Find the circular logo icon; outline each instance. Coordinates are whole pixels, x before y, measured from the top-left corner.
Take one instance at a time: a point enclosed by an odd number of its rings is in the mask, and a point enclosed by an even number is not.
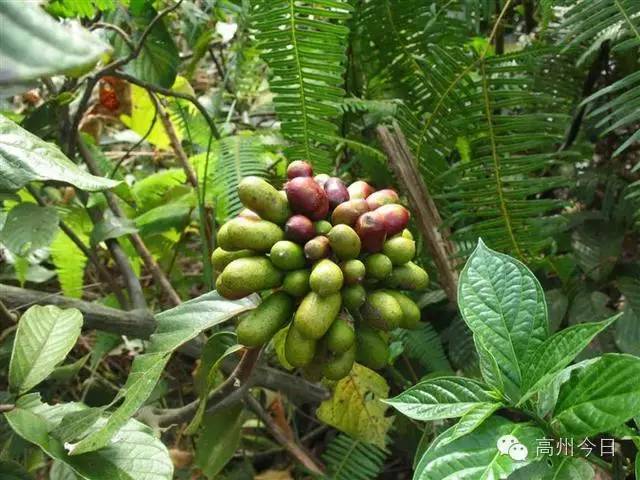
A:
[[[509,448],[508,453],[511,459],[519,462],[525,460],[528,454],[528,450],[526,446],[520,443],[515,443]]]
[[[519,443],[518,439],[512,435],[504,435],[498,439],[497,443],[497,447],[499,451],[502,455],[507,455],[512,445]]]

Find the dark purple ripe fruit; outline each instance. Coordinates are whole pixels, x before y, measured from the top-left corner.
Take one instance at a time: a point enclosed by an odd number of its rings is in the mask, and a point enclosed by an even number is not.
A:
[[[374,188],[366,182],[362,181],[355,181],[348,187],[348,191],[351,199],[365,199],[373,193],[376,192]]]
[[[292,179],[298,177],[313,177],[313,170],[310,164],[304,161],[297,160],[290,163],[287,169],[287,178]]]
[[[312,220],[320,220],[325,218],[328,212],[329,206],[329,202],[326,194],[323,188],[318,185],[312,177],[296,177],[286,183],[285,189],[290,206],[293,212],[305,215]]]
[[[370,210],[374,210],[384,205],[398,203],[399,199],[398,194],[394,190],[388,189],[384,189],[373,193],[366,198]]]
[[[317,236],[306,243],[304,247],[304,253],[306,258],[313,261],[328,257],[330,254],[330,243],[328,238],[324,236]]]
[[[288,219],[285,225],[285,238],[297,243],[304,244],[315,236],[315,228],[313,223],[310,219],[303,215],[294,215]]]
[[[404,207],[398,204],[387,204],[376,209],[375,211],[382,216],[385,226],[386,232],[389,237],[402,231],[407,225],[409,221],[410,215],[409,211]]]
[[[386,237],[386,231],[384,219],[376,210],[371,212],[367,212],[361,215],[356,222],[355,229],[361,240],[362,250],[372,253],[381,251]]]
[[[365,199],[352,199],[338,205],[334,210],[332,214],[332,225],[343,224],[353,226],[361,215],[370,210]]]
[[[340,204],[349,200],[349,193],[344,183],[339,178],[335,177],[330,177],[324,185],[324,189],[327,195],[329,201],[329,205],[332,210]]]

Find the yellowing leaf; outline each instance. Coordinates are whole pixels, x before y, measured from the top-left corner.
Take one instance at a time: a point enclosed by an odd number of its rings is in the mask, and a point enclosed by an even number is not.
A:
[[[121,115],[120,120],[129,128],[141,136],[144,136],[149,130],[153,121],[156,110],[153,102],[147,91],[144,88],[131,84],[131,115]],[[146,138],[148,142],[160,149],[170,149],[170,143],[169,138],[159,117],[157,117],[150,134]],[[179,140],[182,140],[182,132],[178,129],[175,130]]]
[[[386,435],[393,421],[393,417],[385,417],[387,406],[379,400],[388,396],[389,388],[384,378],[373,371],[359,364],[355,364],[348,376],[336,383],[331,399],[322,402],[317,411],[318,418],[324,422],[348,434],[358,440],[376,445],[384,449]]]

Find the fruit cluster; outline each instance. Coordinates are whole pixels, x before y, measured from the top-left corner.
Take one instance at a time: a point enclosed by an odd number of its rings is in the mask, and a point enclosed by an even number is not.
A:
[[[419,307],[400,290],[423,290],[428,284],[428,274],[411,260],[415,257],[415,243],[411,234],[406,228],[410,215],[408,210],[400,204],[397,193],[389,189],[376,191],[364,181],[356,181],[348,187],[338,178],[322,174],[314,177],[311,166],[307,162],[295,161],[289,165],[284,191],[279,191],[266,181],[257,177],[245,177],[238,186],[239,197],[246,209],[219,228],[218,245],[211,258],[217,275],[216,290],[227,299],[238,299],[255,292],[276,289],[255,309],[242,318],[237,328],[238,342],[253,347],[266,343],[293,318],[286,335],[283,353],[288,363],[302,369],[309,378],[339,379],[347,375],[355,360],[375,370],[385,366],[388,358],[388,331],[397,328],[415,328],[420,319]]]

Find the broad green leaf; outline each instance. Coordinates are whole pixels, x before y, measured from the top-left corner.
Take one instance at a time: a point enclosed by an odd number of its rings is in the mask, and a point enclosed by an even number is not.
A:
[[[108,421],[100,428],[72,446],[71,454],[76,455],[100,449],[108,445],[111,439],[133,414],[142,406],[152,393],[172,352],[206,330],[255,307],[258,303],[254,295],[238,300],[231,301],[224,298],[214,291],[183,303],[176,307],[156,315],[157,327],[155,333],[151,335],[150,342],[147,353],[137,356],[133,363],[130,374],[124,386],[113,401],[112,405],[124,398],[123,402],[109,417]]]
[[[121,114],[120,119],[125,125],[142,137],[147,134],[146,140],[153,145],[162,149],[170,149],[170,141],[162,122],[157,115],[154,104],[148,92],[143,88],[135,85],[131,85],[131,115]],[[178,129],[175,130],[180,141],[182,138],[182,132]]]
[[[125,71],[139,79],[166,88],[171,88],[176,79],[179,62],[179,51],[175,43],[174,38],[167,27],[163,19],[154,25],[149,34],[138,57],[124,67]],[[138,41],[137,37],[155,17],[157,13],[149,1],[141,11],[137,13],[133,19],[135,23],[133,41]],[[118,35],[115,42],[115,49],[120,56],[130,53],[130,49]]]
[[[49,480],[78,480],[78,477],[72,468],[65,463],[59,460],[54,460],[49,475]]]
[[[98,451],[75,456],[68,455],[62,442],[50,434],[58,426],[64,416],[85,409],[83,405],[77,403],[53,405],[41,404],[37,395],[29,395],[18,401],[17,408],[4,415],[10,426],[20,437],[39,446],[52,458],[63,462],[73,469],[80,477],[92,480],[170,480],[173,476],[173,466],[167,448],[154,435],[150,428],[134,420],[129,420],[118,432],[117,441],[111,443]],[[99,428],[104,419],[100,419],[93,428]]]
[[[196,446],[195,463],[209,479],[216,479],[219,473],[232,458],[239,446],[241,438],[241,430],[243,423],[243,404],[238,405],[224,409],[212,414],[205,415]]]
[[[473,335],[472,337],[475,345],[478,358],[478,363],[482,377],[486,383],[495,389],[500,392],[504,392],[504,381],[496,360],[494,356],[484,344],[477,336]]]
[[[20,394],[29,390],[45,379],[66,356],[74,345],[80,333],[83,320],[81,312],[73,308],[64,310],[54,306],[36,306],[31,307],[24,313],[19,322],[10,363],[9,376],[9,384],[11,389]]]
[[[103,411],[101,408],[87,408],[68,413],[63,417],[61,421],[51,432],[53,436],[63,442],[68,442],[84,434],[101,418]]]
[[[537,439],[544,438],[544,432],[539,428],[528,423],[514,423],[502,417],[492,416],[471,433],[449,443],[447,441],[454,431],[453,427],[446,431],[436,439],[422,457],[414,473],[413,480],[443,480],[447,479],[472,480],[493,480],[506,477],[510,474],[536,460]],[[498,448],[498,440],[505,435],[515,436],[519,443],[525,446],[528,451],[527,457],[521,461],[516,461],[507,454],[501,454]]]
[[[448,443],[464,436],[472,432],[480,426],[487,419],[504,405],[500,403],[481,403],[473,407],[465,413],[455,425],[452,434],[444,443]]]
[[[579,324],[560,331],[553,335],[537,348],[531,357],[529,363],[524,372],[524,387],[527,391],[520,400],[519,404],[521,404],[532,395],[551,380],[554,376],[571,362],[592,340],[598,334],[614,322],[620,315],[605,321]]]
[[[0,114],[0,170],[2,174],[0,178],[0,191],[15,191],[32,181],[38,180],[42,181],[49,180],[63,182],[71,184],[82,190],[95,191],[107,189],[116,186],[119,182],[105,178],[97,177],[90,174],[83,170],[65,156],[58,147],[51,143],[46,142],[25,130],[4,116]],[[12,4],[16,2],[1,2],[0,5]]]
[[[461,377],[441,377],[421,382],[395,397],[384,401],[412,419],[423,421],[429,421],[448,418],[455,418],[463,415],[473,408],[483,404],[489,404],[496,403],[496,396],[485,386],[480,383],[470,379]]]
[[[610,430],[627,421],[640,413],[640,358],[624,354],[605,354],[599,359],[573,374],[569,380],[561,386],[551,425],[557,433],[581,438]]]
[[[62,73],[78,75],[91,68],[109,48],[97,37],[75,24],[65,26],[44,13],[38,5],[28,2],[2,1],[0,5],[0,67],[0,85],[24,84],[42,77],[47,77]]]
[[[520,395],[523,378],[523,370],[533,352],[548,336],[547,309],[542,289],[536,278],[524,264],[508,256],[489,250],[481,240],[461,273],[458,292],[459,307],[465,321],[476,336],[494,357],[502,375],[506,393],[510,397],[516,398]]]
[[[40,248],[47,247],[52,242],[58,227],[58,216],[56,210],[51,207],[41,207],[35,204],[23,202],[10,209],[3,227],[0,231],[0,240],[10,251],[19,256],[25,256]]]
[[[219,369],[222,362],[225,358],[245,348],[237,343],[229,344],[229,339],[235,343],[235,333],[227,331],[222,331],[214,334],[209,338],[203,350],[199,367],[198,368],[198,378],[196,380],[200,383],[199,400],[199,404],[196,413],[184,432],[187,436],[195,433],[204,415],[208,397],[210,392],[216,384],[216,380],[219,376]]]
[[[583,458],[566,456],[552,458],[553,464],[550,472],[548,472],[541,480],[593,480],[595,473],[589,462]]]
[[[91,245],[94,246],[108,239],[117,238],[121,236],[137,232],[138,231],[133,221],[129,219],[116,216],[107,211],[102,221],[96,224],[95,225],[90,237]]]
[[[58,383],[65,383],[70,381],[77,376],[79,372],[84,366],[89,358],[90,354],[86,354],[75,361],[70,363],[60,365],[55,368],[48,378],[51,381]]]
[[[368,368],[356,363],[347,377],[337,382],[331,398],[321,403],[316,412],[319,419],[358,440],[376,445],[383,449],[385,445],[385,438],[394,418],[384,416],[388,407],[381,400],[388,395],[389,388],[384,378]]]
[[[550,331],[553,332],[557,331],[568,310],[569,301],[567,297],[561,289],[553,289],[545,292],[545,295],[547,303],[549,318],[549,323]]]
[[[591,358],[569,366],[560,371],[548,384],[542,387],[538,394],[536,409],[539,417],[545,417],[552,411],[556,404],[561,386],[568,381],[573,371],[584,368],[599,359],[597,358]]]

